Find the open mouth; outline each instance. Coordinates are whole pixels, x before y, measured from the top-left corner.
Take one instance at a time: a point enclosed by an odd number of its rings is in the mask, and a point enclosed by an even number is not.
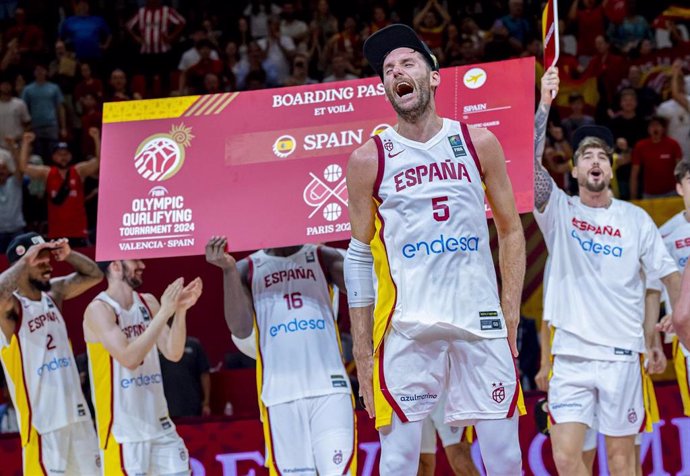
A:
[[[412,93],[414,90],[414,88],[412,84],[406,81],[400,81],[396,86],[395,90],[399,97],[403,97],[407,95]]]
[[[590,175],[595,178],[598,178],[602,176],[603,175],[601,170],[599,169],[595,169],[591,171],[590,170]]]

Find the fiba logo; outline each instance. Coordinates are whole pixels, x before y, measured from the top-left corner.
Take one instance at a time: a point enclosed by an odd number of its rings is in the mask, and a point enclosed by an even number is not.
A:
[[[324,178],[329,182],[335,182],[341,178],[342,174],[342,168],[337,164],[328,165],[324,171]]]
[[[296,149],[296,141],[293,136],[287,135],[283,135],[278,138],[274,143],[272,149],[275,155],[280,158],[286,158],[293,153]]]
[[[138,146],[134,159],[134,165],[138,173],[144,178],[150,181],[164,181],[174,176],[181,168],[185,159],[185,148],[190,146],[191,141],[194,137],[191,133],[191,129],[181,124],[173,127],[168,134],[156,134],[148,137]]]

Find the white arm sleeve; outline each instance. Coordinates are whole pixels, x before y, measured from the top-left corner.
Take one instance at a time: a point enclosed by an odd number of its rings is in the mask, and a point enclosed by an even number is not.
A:
[[[344,277],[347,290],[348,301],[349,307],[366,307],[375,303],[375,295],[373,279],[373,257],[370,246],[352,237],[350,242],[344,262]]]
[[[256,359],[257,357],[256,341],[255,335],[255,331],[252,327],[252,331],[248,337],[242,339],[238,338],[233,334],[231,336],[232,341],[241,352],[251,358]]]

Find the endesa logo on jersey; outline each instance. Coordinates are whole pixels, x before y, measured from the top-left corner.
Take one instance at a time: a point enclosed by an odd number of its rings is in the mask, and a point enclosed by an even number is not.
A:
[[[70,367],[72,361],[68,358],[58,358],[56,357],[49,361],[45,363],[37,369],[37,375],[41,376],[47,372],[54,372],[66,368]]]
[[[402,253],[405,258],[411,259],[419,255],[424,255],[429,256],[447,253],[470,252],[476,252],[479,248],[479,236],[445,237],[442,233],[438,238],[428,242],[423,240],[416,243],[408,243],[402,246]]]
[[[162,384],[162,374],[158,373],[147,375],[140,375],[136,377],[126,378],[122,379],[120,383],[121,388],[125,389],[133,387],[144,387],[157,384]]]
[[[620,258],[623,254],[623,248],[619,246],[614,246],[607,244],[600,243],[592,239],[582,239],[574,229],[571,233],[571,237],[577,241],[583,251],[597,255],[610,256]]]
[[[325,325],[326,323],[324,319],[298,319],[296,318],[288,322],[276,325],[270,327],[269,332],[272,337],[275,337],[280,334],[289,334],[297,332],[316,330],[325,330],[326,326]]]

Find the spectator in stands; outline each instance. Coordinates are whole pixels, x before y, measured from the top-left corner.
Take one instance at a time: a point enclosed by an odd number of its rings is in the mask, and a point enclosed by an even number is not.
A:
[[[627,88],[633,88],[637,94],[638,104],[637,111],[640,117],[650,117],[654,112],[655,107],[659,104],[660,100],[659,96],[655,90],[645,85],[643,81],[642,71],[638,65],[630,65],[627,78],[622,81],[619,86],[619,90]]]
[[[267,88],[267,73],[263,69],[259,70],[250,71],[247,75],[245,79],[245,90],[259,90]]]
[[[309,28],[305,22],[296,17],[295,3],[291,1],[282,3],[282,10],[280,16],[280,31],[281,35],[288,36],[292,39],[295,45],[299,45],[301,43],[306,43],[309,33]]]
[[[213,44],[207,39],[202,39],[197,43],[196,48],[201,58],[195,64],[180,74],[179,90],[184,94],[193,93],[198,92],[203,89],[203,83],[207,74],[211,74],[220,75],[223,70],[223,63],[218,59],[214,59],[210,56],[213,51]]]
[[[26,103],[21,99],[13,95],[13,84],[7,76],[0,79],[0,147],[6,147],[5,138],[10,138],[16,141],[20,140],[22,134],[29,126],[31,119]]]
[[[242,14],[249,19],[249,30],[251,31],[253,39],[265,38],[269,32],[269,17],[281,14],[281,9],[279,7],[269,0],[251,0]]]
[[[497,20],[492,27],[490,34],[490,38],[486,43],[484,47],[484,54],[482,59],[486,61],[501,61],[515,56],[519,51],[520,45],[515,44],[515,42],[511,43],[507,29],[500,20]]]
[[[180,417],[207,416],[211,413],[210,405],[211,385],[208,358],[199,340],[195,337],[187,336],[183,356],[178,362],[173,362],[167,359],[159,352],[160,365],[163,378],[163,386],[170,416],[174,418]]]
[[[370,26],[370,35],[381,29],[391,24],[391,22],[387,14],[386,10],[384,6],[380,4],[375,4],[372,9],[372,20]]]
[[[193,46],[183,53],[178,64],[178,70],[182,72],[186,71],[199,62],[201,58],[201,54],[199,50],[202,40],[208,40],[207,32],[202,28],[197,28],[190,36],[190,38],[193,42]],[[212,48],[210,54],[210,58],[213,60],[219,60],[218,52],[215,49],[215,45],[211,42]]]
[[[656,113],[668,121],[667,133],[669,137],[677,141],[681,147],[684,159],[690,159],[690,95],[686,92],[685,79],[682,73],[682,60],[677,60],[673,63],[672,70],[671,85],[672,97],[658,106]]]
[[[309,84],[315,84],[319,82],[308,75],[308,59],[306,55],[298,54],[294,57],[292,64],[292,74],[286,80],[284,84],[286,86],[297,86]]]
[[[647,136],[647,130],[646,121],[637,114],[637,95],[633,89],[628,88],[620,91],[620,109],[610,121],[609,125],[618,146],[623,151],[633,150],[637,142]],[[631,164],[629,154],[623,153],[618,158],[617,163],[616,176],[619,192],[619,198],[626,200],[631,199],[630,190],[630,182]]]
[[[331,70],[331,74],[322,79],[324,83],[329,82],[347,80],[357,79],[358,77],[350,72],[351,66],[344,55],[339,53],[335,55],[332,60]]]
[[[532,37],[532,29],[529,23],[524,17],[524,0],[508,0],[509,14],[502,17],[501,20],[502,24],[506,27],[510,38],[517,41],[520,45],[524,47],[528,38]]]
[[[93,77],[92,70],[90,63],[85,62],[80,64],[79,70],[80,68],[81,81],[75,86],[74,93],[74,100],[78,103],[84,95],[89,94],[93,95],[99,102],[103,97],[104,90],[103,89],[103,83],[100,79]]]
[[[602,107],[609,107],[614,103],[615,95],[621,82],[626,76],[628,72],[628,68],[626,59],[612,51],[609,40],[604,35],[600,35],[595,38],[596,53],[592,58],[587,68],[583,74],[586,77],[597,77],[600,84],[600,90],[603,90],[604,94],[600,100],[603,101]]]
[[[142,99],[141,95],[137,92],[129,92],[127,81],[127,77],[124,71],[120,69],[116,69],[111,72],[109,83],[110,89],[110,94],[108,94],[106,100],[109,101],[124,101]]]
[[[318,0],[317,6],[314,12],[310,25],[311,29],[318,28],[319,34],[319,40],[320,44],[324,44],[333,36],[338,33],[338,19],[330,12],[330,8],[328,0]]]
[[[262,83],[266,84],[266,78],[268,74],[264,66],[266,64],[264,61],[265,54],[256,41],[250,41],[246,57],[241,59],[237,65],[235,71],[236,75],[237,87],[240,90],[249,89],[247,86],[247,79],[250,74],[254,73],[253,79],[256,80],[259,75],[264,77]],[[271,82],[276,82],[278,81],[274,71],[271,69]]]
[[[280,20],[278,16],[274,16],[269,19],[269,32],[267,37],[257,40],[257,43],[265,55],[264,65],[267,71],[271,71],[275,73],[275,78],[271,74],[267,78],[269,87],[274,87],[283,85],[287,79],[290,73],[290,62],[295,53],[295,45],[292,39],[288,36],[280,34]]]
[[[72,93],[76,83],[77,63],[74,53],[68,50],[65,44],[62,40],[56,41],[54,50],[55,58],[48,64],[48,79],[58,85],[60,89],[65,97],[65,107],[69,108]]]
[[[22,67],[22,56],[19,50],[19,42],[17,38],[14,38],[6,42],[6,49],[2,53],[0,63],[0,70],[5,76],[17,78],[24,74],[24,70]]]
[[[339,53],[344,54],[353,67],[358,68],[362,63],[361,53],[363,42],[362,38],[357,29],[357,22],[353,16],[347,16],[344,22],[342,30],[328,40],[324,54],[324,63],[329,64],[335,54]]]
[[[202,85],[199,91],[200,94],[214,94],[221,93],[228,90],[222,89],[221,81],[218,75],[213,73],[207,73],[204,78]]]
[[[162,93],[167,94],[169,90],[170,75],[168,73],[171,69],[171,49],[183,31],[186,21],[174,8],[163,5],[161,0],[146,0],[146,5],[140,8],[136,14],[126,23],[127,30],[135,41],[140,45],[140,69],[146,79],[147,94],[152,95],[155,76],[160,78]]]
[[[29,157],[32,144],[35,139],[35,134],[30,132],[24,133],[20,153],[20,172],[35,180],[45,183],[48,201],[48,231],[47,235],[49,239],[68,238],[72,247],[86,246],[88,242],[87,237],[87,221],[84,200],[84,180],[98,171],[100,150],[100,132],[94,128],[88,132],[96,143],[97,155],[89,160],[72,165],[72,155],[66,142],[60,142],[55,144],[52,150],[53,166],[37,165],[29,164]]]
[[[564,153],[555,149],[554,147],[549,145],[544,148],[543,163],[549,173],[558,187],[564,190],[568,191],[569,179],[568,177],[571,169],[570,164],[570,159],[566,157]]]
[[[571,22],[575,25],[576,29],[578,55],[586,57],[590,57],[597,53],[595,45],[595,38],[605,35],[605,16],[603,7],[597,3],[597,0],[573,0],[571,6],[568,17]]]
[[[47,69],[45,65],[39,63],[34,70],[35,81],[27,85],[22,92],[22,98],[28,108],[31,118],[31,126],[36,138],[34,149],[45,161],[50,157],[52,148],[58,140],[65,140],[68,136],[63,93],[57,85],[47,80]]]
[[[571,110],[571,114],[562,121],[561,125],[567,141],[571,142],[573,132],[582,125],[591,125],[595,124],[594,117],[584,114],[585,101],[583,95],[576,91],[573,91],[569,96],[568,100],[569,106]]]
[[[44,46],[43,33],[39,27],[34,24],[27,21],[27,16],[24,8],[17,8],[15,12],[15,23],[4,33],[4,41],[8,42],[14,39],[18,40],[18,52],[26,58],[25,66],[30,66],[31,59],[44,52]]]
[[[471,41],[475,56],[478,57],[482,56],[484,52],[485,36],[485,32],[481,30],[473,18],[467,17],[462,20],[460,28],[461,33],[461,38]]]
[[[666,135],[666,129],[667,123],[665,119],[659,116],[653,116],[649,122],[648,129],[649,137],[638,142],[633,149],[632,158],[631,189],[632,198],[646,198],[670,197],[676,195],[676,183],[674,171],[676,165],[682,158],[682,151],[678,142]],[[643,192],[641,197],[639,191]]]
[[[81,156],[85,158],[96,155],[96,144],[92,136],[87,133],[92,128],[100,129],[102,122],[102,114],[99,108],[99,104],[97,98],[90,92],[86,92],[80,99],[80,109],[82,113],[80,118],[81,126]]]
[[[18,153],[15,141],[8,138],[6,146],[6,149],[0,149],[0,253],[5,253],[7,247],[14,237],[24,232],[24,229],[26,225],[22,209],[23,205],[22,174],[17,162]]]
[[[626,14],[621,24],[610,23],[609,28],[608,35],[611,39],[613,44],[623,53],[628,53],[637,47],[643,39],[652,40],[652,33],[649,25],[646,19],[640,15],[636,15],[634,0],[628,0],[626,8]]]
[[[432,51],[442,50],[443,44],[443,36],[446,28],[449,24],[451,20],[450,13],[436,0],[428,0],[424,6],[415,17],[413,21],[414,29],[418,32],[420,36],[427,44]]]
[[[110,45],[112,38],[110,30],[103,17],[90,14],[90,6],[88,0],[77,0],[74,5],[74,15],[65,19],[60,29],[60,38],[70,45],[79,61],[88,61],[94,63],[99,63],[103,58],[104,53]]]

